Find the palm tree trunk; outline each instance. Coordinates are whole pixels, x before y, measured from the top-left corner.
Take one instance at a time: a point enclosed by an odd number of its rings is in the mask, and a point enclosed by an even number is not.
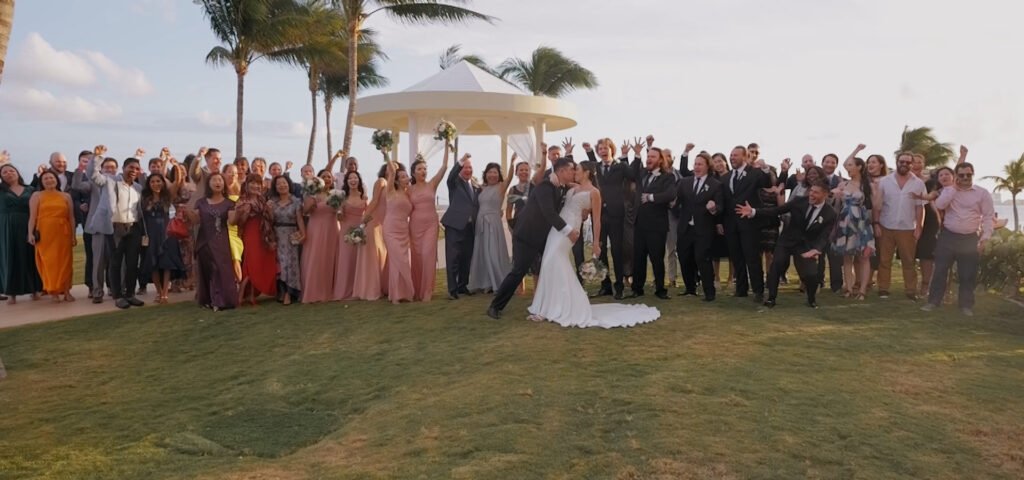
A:
[[[3,72],[10,34],[12,30],[15,0],[0,0],[0,82],[2,82]]]
[[[244,97],[244,71],[237,71],[237,89],[236,112],[236,143],[235,158],[242,157],[243,155],[243,119]]]
[[[1020,227],[1019,218],[1018,208],[1016,199],[1018,194],[1012,194],[1011,199],[1013,207],[1014,221],[1015,231],[1020,231]]]
[[[312,124],[308,148],[306,164],[311,165],[313,160],[313,156],[315,148],[315,138],[317,127],[317,96],[318,86],[316,81],[317,75],[316,71],[310,70],[309,83],[309,88],[311,95]]]
[[[348,57],[349,104],[346,116],[346,123],[342,150],[346,156],[350,154],[354,125],[354,117],[357,100],[357,81],[358,71],[357,46],[359,42],[359,28],[361,20],[359,17],[350,19],[349,28]]]
[[[325,100],[324,104],[325,112],[325,119],[326,139],[328,162],[333,155],[332,135],[331,126],[331,114],[333,107],[333,100],[330,95],[325,95]]]

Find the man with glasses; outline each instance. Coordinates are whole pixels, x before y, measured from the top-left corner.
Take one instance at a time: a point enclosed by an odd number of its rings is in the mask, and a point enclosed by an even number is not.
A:
[[[956,165],[956,185],[943,188],[935,201],[935,207],[944,212],[942,229],[939,234],[935,251],[935,268],[929,291],[928,302],[921,310],[931,311],[941,305],[947,286],[948,273],[953,262],[957,262],[957,273],[959,284],[958,306],[965,316],[973,316],[974,298],[980,255],[993,231],[994,208],[991,194],[984,188],[973,185],[974,168],[972,164],[967,162]]]
[[[874,194],[873,205],[877,206],[872,210],[875,237],[879,250],[878,286],[880,298],[888,298],[890,293],[892,267],[894,251],[898,251],[901,260],[906,296],[912,300],[917,300],[917,276],[914,262],[917,242],[921,235],[923,225],[925,200],[920,199],[927,194],[925,183],[910,172],[913,154],[909,152],[902,152],[897,157],[897,167],[895,172],[879,181],[879,185]]]

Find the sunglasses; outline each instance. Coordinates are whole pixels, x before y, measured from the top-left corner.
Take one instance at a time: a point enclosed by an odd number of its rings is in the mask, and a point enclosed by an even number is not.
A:
[[[972,173],[961,173],[957,174],[958,179],[959,178],[965,179],[972,178],[974,174]]]
[[[900,165],[909,165],[913,162],[909,161],[898,161],[897,163]]]

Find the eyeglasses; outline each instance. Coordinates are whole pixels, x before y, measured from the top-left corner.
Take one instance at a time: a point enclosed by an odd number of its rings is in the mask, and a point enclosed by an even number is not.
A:
[[[974,174],[972,173],[959,173],[957,174],[958,178],[966,179],[971,178],[972,178]]]

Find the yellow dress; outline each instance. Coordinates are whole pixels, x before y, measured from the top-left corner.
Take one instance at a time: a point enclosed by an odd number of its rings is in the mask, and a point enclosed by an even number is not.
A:
[[[243,243],[239,234],[238,225],[228,225],[230,249],[233,260],[240,263],[242,258],[243,250]],[[228,195],[228,199],[237,203],[240,195]]]
[[[43,291],[52,294],[68,292],[71,288],[72,274],[72,227],[68,203],[61,192],[41,191],[37,207],[36,229],[39,233],[39,240],[35,248],[35,257],[36,265],[43,283]]]

